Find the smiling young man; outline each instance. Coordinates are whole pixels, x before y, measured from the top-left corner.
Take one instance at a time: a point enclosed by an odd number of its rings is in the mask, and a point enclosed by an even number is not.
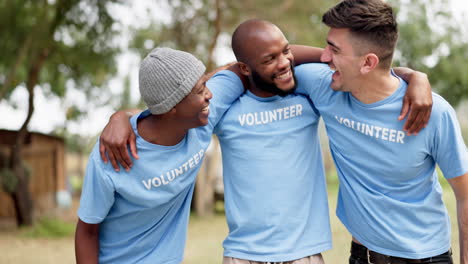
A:
[[[156,48],[145,57],[140,66],[139,77],[139,86],[142,97],[149,109],[130,119],[132,131],[136,134],[136,143],[140,152],[140,158],[128,175],[118,175],[110,165],[102,163],[99,156],[99,142],[94,148],[90,156],[78,213],[79,218],[76,231],[75,248],[77,263],[178,263],[182,262],[192,195],[196,176],[199,170],[211,137],[213,126],[232,102],[243,92],[242,85],[223,81],[223,90],[212,90],[216,97],[209,106],[212,95],[204,83],[208,80],[203,63],[188,53],[167,48]],[[226,75],[220,74],[212,77],[212,82],[223,80]]]
[[[291,94],[295,86],[293,59],[287,40],[279,29],[269,22],[258,20],[249,20],[239,26],[233,36],[233,49],[239,62],[241,75],[249,79],[245,83],[249,91],[237,100],[214,129],[222,146],[224,174],[226,215],[229,228],[229,234],[224,243],[224,263],[264,262],[323,263],[320,252],[331,248],[331,235],[328,216],[328,209],[324,175],[317,130],[319,116],[305,97]]]
[[[240,263],[291,263],[322,264],[323,260],[320,253],[331,248],[331,237],[325,179],[320,146],[317,132],[319,116],[310,101],[304,96],[293,94],[296,84],[294,76],[293,56],[287,40],[279,28],[269,22],[260,20],[249,20],[239,25],[233,35],[232,46],[239,63],[239,73],[241,78],[245,78],[246,93],[236,100],[213,130],[219,139],[222,150],[226,217],[230,231],[223,244],[224,250],[223,263],[229,264]],[[118,120],[113,118],[102,134],[103,144],[114,141],[113,131],[124,131],[128,122],[124,114]],[[101,150],[113,149],[106,146]],[[236,79],[242,84],[236,76],[230,75]]]
[[[408,85],[390,69],[398,36],[397,25],[391,6],[379,0],[344,0],[324,14],[323,21],[330,28],[327,38],[327,45],[321,59],[329,65],[311,64],[297,67],[298,90],[309,95],[325,121],[331,149],[340,181],[337,215],[353,237],[349,264],[373,263],[377,264],[408,263],[452,263],[450,248],[450,221],[441,196],[442,191],[436,171],[437,164],[453,189],[456,197],[460,239],[461,264],[468,264],[468,152],[463,140],[454,109],[439,95],[433,94],[433,107],[431,117],[425,129],[415,136],[409,136],[404,133],[402,124],[396,120]]]

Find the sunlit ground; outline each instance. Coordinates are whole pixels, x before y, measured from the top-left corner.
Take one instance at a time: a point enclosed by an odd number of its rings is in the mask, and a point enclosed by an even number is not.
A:
[[[222,242],[227,232],[227,228],[223,215],[218,215],[205,221],[192,216],[189,232],[189,241],[187,245],[184,264],[221,263],[222,257]],[[324,258],[327,264],[335,264],[348,263],[348,261],[351,238],[344,227],[335,215],[337,192],[337,185],[333,183],[328,186],[329,194],[330,215],[333,235],[333,249],[324,252]],[[444,188],[444,200],[447,206],[451,218],[452,228],[455,232],[452,232],[452,248],[454,255],[454,263],[459,264],[459,252],[456,216],[455,198],[451,189],[444,178],[441,182]]]
[[[14,263],[17,264],[28,264],[33,263],[38,264],[71,263],[75,263],[74,253],[73,230],[64,238],[46,238],[40,237],[42,228],[35,228],[32,233],[31,230],[11,231],[0,231],[0,264]],[[184,264],[212,264],[221,263],[222,257],[222,242],[227,233],[227,228],[223,214],[217,214],[210,218],[202,219],[195,217],[191,218],[189,229],[189,234]],[[336,206],[337,186],[333,179],[328,188],[329,192],[330,211],[333,233],[333,249],[323,253],[327,264],[336,264],[347,263],[347,259],[349,252],[350,237],[336,217],[334,211]],[[452,230],[457,230],[456,223],[455,200],[452,192],[445,180],[442,180],[444,191],[444,196],[452,221]],[[454,263],[458,264],[459,253],[457,233],[452,233],[453,239]],[[67,218],[69,225],[73,227],[75,219],[74,215]],[[222,204],[218,204],[218,211],[222,210]],[[63,225],[60,229],[67,229]]]

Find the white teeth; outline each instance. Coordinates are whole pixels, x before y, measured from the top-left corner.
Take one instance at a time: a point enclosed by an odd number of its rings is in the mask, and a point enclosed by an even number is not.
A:
[[[284,79],[289,77],[290,73],[290,71],[287,71],[286,73],[276,76],[276,79]]]
[[[202,111],[205,112],[209,111],[209,106],[207,106],[203,108]]]

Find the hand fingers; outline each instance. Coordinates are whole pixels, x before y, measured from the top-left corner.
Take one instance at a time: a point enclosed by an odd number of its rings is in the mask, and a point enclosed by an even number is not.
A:
[[[425,111],[424,112],[424,117],[422,121],[423,123],[423,127],[426,127],[428,124],[430,119],[432,108],[432,103],[431,106]]]
[[[408,110],[407,119],[404,125],[403,129],[408,133],[409,133],[409,129],[413,126],[417,116],[419,112],[416,108],[417,107],[412,107]]]
[[[425,106],[417,107],[411,107],[410,111],[409,116],[405,124],[405,130],[410,134],[418,134],[420,130],[427,126],[428,123],[430,118],[432,107],[429,105]]]
[[[115,171],[120,171],[120,168],[116,161],[115,154],[114,156],[114,152],[113,150],[108,148],[107,154],[111,163],[113,168],[114,168]]]
[[[135,134],[132,133],[129,140],[130,149],[133,157],[136,159],[139,159],[137,152],[136,143],[136,138]]]
[[[413,118],[411,122],[408,117],[407,123],[408,123],[407,131],[409,135],[417,135],[418,133],[423,127],[424,122],[423,121],[425,113],[421,111],[413,111],[416,113],[412,115],[415,117]]]
[[[114,154],[116,161],[117,162],[126,170],[130,169],[129,168],[127,163],[123,157],[125,154],[124,155],[125,149],[125,145],[123,146],[119,146],[114,149]]]
[[[106,154],[106,149],[101,139],[99,142],[99,145],[100,143],[99,150],[101,158],[105,164],[106,162],[107,164],[108,160]]]
[[[430,111],[421,111],[417,118],[416,122],[418,123],[416,127],[409,132],[416,134],[414,135],[416,135],[423,129],[426,127],[430,118]]]
[[[409,101],[406,96],[403,99],[402,109],[401,110],[400,114],[398,118],[399,121],[403,120],[408,113],[409,109],[410,109],[410,105]]]
[[[126,145],[119,148],[120,154],[120,156],[121,158],[123,160],[118,162],[128,171],[132,166],[132,161],[128,152],[127,146]]]

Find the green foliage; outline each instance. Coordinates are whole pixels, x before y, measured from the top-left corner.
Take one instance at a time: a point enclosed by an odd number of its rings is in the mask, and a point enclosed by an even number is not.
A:
[[[43,218],[38,221],[33,227],[29,228],[25,228],[22,233],[23,236],[31,238],[56,238],[69,237],[73,235],[75,230],[75,225],[71,223],[64,222],[58,219],[50,218]]]
[[[165,8],[172,18],[170,22],[153,21],[147,28],[134,30],[135,36],[132,46],[143,56],[156,46],[167,46],[184,50],[193,53],[207,64],[211,54],[210,44],[221,35],[230,36],[237,25],[244,20],[251,18],[262,18],[273,22],[281,28],[290,42],[300,44],[316,46],[324,46],[327,29],[321,22],[321,17],[324,12],[339,1],[333,0],[322,1],[314,0],[306,2],[295,0],[276,1],[272,0],[241,0],[237,1],[217,0],[190,0],[170,1],[159,1],[161,8]],[[439,93],[453,105],[457,104],[463,99],[468,97],[468,75],[464,74],[468,69],[468,44],[461,25],[468,21],[458,21],[454,18],[449,0],[416,0],[412,1],[398,0],[391,0],[391,4],[398,12],[400,28],[400,38],[395,59],[395,65],[406,66],[427,73],[435,91]],[[220,16],[221,34],[216,35],[216,2],[222,7]]]
[[[34,82],[31,73],[38,68],[40,73],[37,82],[45,92],[59,96],[63,96],[70,85],[88,92],[104,85],[107,80],[116,72],[115,63],[115,57],[119,50],[113,38],[118,33],[115,19],[111,16],[108,10],[109,6],[120,2],[120,0],[95,1],[89,0],[58,0],[54,1],[38,0],[24,0],[18,1],[6,0],[0,2],[0,31],[2,38],[0,45],[2,52],[0,59],[0,99],[6,99],[18,85]]]
[[[153,21],[147,28],[134,30],[135,36],[131,46],[143,57],[156,46],[166,46],[187,51],[194,54],[206,63],[209,53],[209,45],[213,38],[215,31],[216,12],[214,8],[216,0],[203,0],[199,1],[191,0],[181,0],[179,1],[161,1],[158,3],[160,8],[166,8],[171,15],[172,19],[171,23],[166,24],[159,21]],[[148,11],[148,18],[152,14]]]
[[[294,0],[279,1],[271,0],[241,0],[237,1],[217,0],[181,0],[179,1],[160,1],[160,8],[166,8],[172,18],[170,23],[163,23],[159,21],[153,21],[148,27],[134,30],[135,36],[131,46],[143,57],[153,48],[157,46],[166,46],[191,52],[208,64],[210,56],[213,51],[211,45],[220,36],[224,34],[230,37],[237,25],[246,19],[257,18],[265,19],[277,24],[283,31],[291,43],[319,46],[325,46],[326,27],[320,24],[321,14],[329,7],[338,2],[333,0],[321,1],[317,0],[309,1],[305,5],[302,1]],[[216,27],[218,21],[220,26],[220,34],[216,35]],[[216,12],[216,3],[221,7],[219,17]],[[148,13],[148,18],[152,14]]]
[[[227,31],[230,35],[239,23],[248,19],[256,18],[263,19],[270,21],[282,29],[290,43],[317,46],[326,46],[325,38],[328,28],[321,23],[321,17],[324,12],[339,1],[335,0],[327,0],[323,1],[314,0],[305,2],[297,0],[287,0],[283,1],[267,0],[260,0],[256,1],[248,0],[232,1],[231,5],[233,15],[231,20],[227,24]]]
[[[409,67],[427,73],[434,90],[440,94],[455,107],[462,99],[468,98],[468,76],[465,74],[468,69],[468,42],[462,38],[465,34],[459,24],[468,22],[468,21],[457,21],[452,12],[449,0],[415,0],[408,3],[401,0],[392,0],[393,6],[399,8],[398,14],[399,22],[400,39],[397,46],[398,54],[395,59],[395,64]]]
[[[0,170],[0,180],[1,186],[4,191],[8,193],[13,193],[16,189],[16,187],[18,183],[18,179],[15,175],[12,170],[8,168],[4,168]]]
[[[5,192],[10,193],[15,193],[18,182],[18,179],[10,168],[6,167],[5,167],[0,170],[0,186]],[[22,164],[22,168],[25,172],[25,175],[28,180],[31,177],[32,171],[31,167],[26,163],[23,160]]]
[[[70,183],[72,191],[72,193],[79,193],[81,192],[84,181],[84,179],[83,175],[80,175],[74,174],[70,176],[69,177]]]

